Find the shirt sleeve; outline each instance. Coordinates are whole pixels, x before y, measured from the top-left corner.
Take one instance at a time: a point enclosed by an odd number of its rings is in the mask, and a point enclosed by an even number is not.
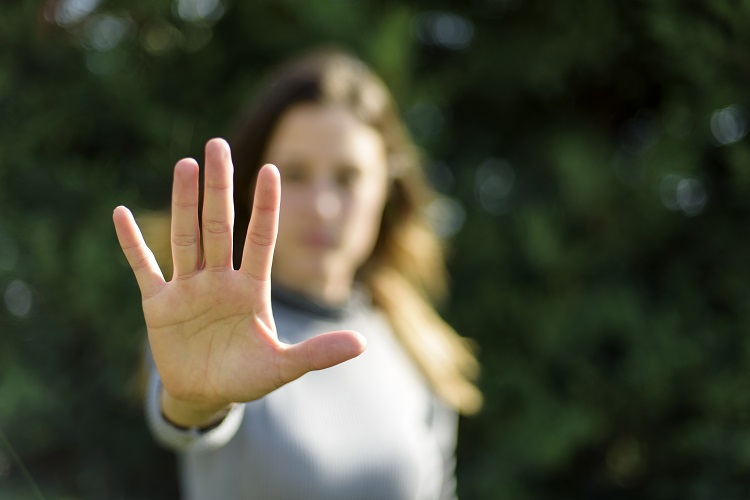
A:
[[[218,425],[208,430],[193,428],[186,429],[175,426],[164,418],[161,408],[160,399],[162,386],[160,378],[156,369],[152,367],[145,397],[145,411],[147,424],[154,438],[160,445],[178,452],[198,452],[215,450],[224,446],[235,436],[243,420],[245,404],[236,404]]]

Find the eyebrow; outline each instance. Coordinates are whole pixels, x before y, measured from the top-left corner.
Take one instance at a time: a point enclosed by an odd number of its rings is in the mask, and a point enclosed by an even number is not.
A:
[[[269,161],[281,169],[285,165],[300,167],[308,166],[310,162],[306,159],[304,155],[294,153],[290,154],[286,153],[275,158],[269,154],[266,158],[266,161]],[[345,158],[334,161],[334,169],[339,170],[346,171],[361,172],[366,170],[366,166],[358,162],[355,162]]]

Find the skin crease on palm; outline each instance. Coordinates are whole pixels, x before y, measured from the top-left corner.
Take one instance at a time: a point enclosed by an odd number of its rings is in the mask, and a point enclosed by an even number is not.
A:
[[[281,175],[273,165],[265,165],[258,174],[253,211],[240,269],[232,269],[232,171],[230,147],[222,139],[213,139],[206,144],[206,181],[203,211],[203,258],[200,253],[201,234],[198,225],[198,163],[186,158],[175,165],[172,212],[173,279],[166,283],[151,252],[146,245],[130,211],[118,206],[112,214],[120,244],[135,274],[141,293],[151,349],[164,389],[161,400],[163,413],[173,422],[186,427],[207,425],[219,418],[232,402],[255,400],[311,370],[326,368],[360,355],[366,343],[362,335],[349,331],[329,332],[291,346],[278,341],[270,304],[271,268],[275,283],[308,295],[322,302],[334,304],[347,300],[357,268],[367,259],[374,245],[386,197],[388,177],[383,143],[379,135],[343,108],[319,105],[298,105],[283,115],[270,141],[266,158],[280,165]],[[286,193],[281,197],[281,179]]]

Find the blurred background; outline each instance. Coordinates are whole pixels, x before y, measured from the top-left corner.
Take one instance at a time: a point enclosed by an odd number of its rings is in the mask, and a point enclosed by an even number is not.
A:
[[[459,493],[463,499],[741,499],[750,491],[750,192],[750,1],[540,0],[403,1],[363,0],[3,0],[0,10],[0,498],[93,499],[159,499],[176,497],[175,458],[152,443],[142,419],[137,372],[144,336],[138,289],[117,245],[110,215],[121,202],[144,214],[168,203],[173,162],[186,155],[201,158],[206,139],[228,133],[266,71],[289,56],[322,43],[334,43],[356,52],[381,74],[393,91],[440,197],[429,210],[451,248],[452,297],[441,312],[456,328],[479,344],[486,406],[477,417],[462,420],[458,454]]]

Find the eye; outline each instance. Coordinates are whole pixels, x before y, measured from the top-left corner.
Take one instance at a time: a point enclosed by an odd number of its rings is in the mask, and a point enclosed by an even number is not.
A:
[[[339,187],[347,188],[351,188],[355,186],[361,177],[361,171],[353,167],[341,167],[336,173],[336,182]]]
[[[279,169],[283,183],[301,183],[306,181],[309,176],[308,170],[301,163],[293,162],[287,162],[289,163],[280,164]]]

